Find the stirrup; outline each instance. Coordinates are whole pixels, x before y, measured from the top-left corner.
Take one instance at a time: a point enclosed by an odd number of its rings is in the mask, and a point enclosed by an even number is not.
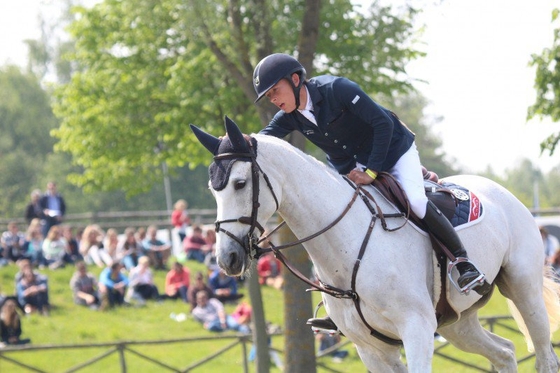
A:
[[[457,290],[461,294],[465,295],[469,295],[470,291],[481,286],[485,286],[485,275],[480,271],[476,265],[467,258],[463,257],[456,257],[456,261],[449,261],[447,268],[447,272],[449,280]],[[464,262],[470,263],[476,270],[480,275],[463,287],[461,288],[456,281],[452,278],[452,271],[458,264]]]
[[[307,324],[312,326],[311,327],[312,331],[315,335],[318,334],[325,334],[334,335],[338,334],[343,335],[339,329],[338,328],[334,329],[327,329],[315,326],[312,325],[308,320]],[[320,308],[323,307],[323,301],[320,301],[317,306],[316,306],[314,311],[313,318],[316,319],[318,318],[317,315]]]

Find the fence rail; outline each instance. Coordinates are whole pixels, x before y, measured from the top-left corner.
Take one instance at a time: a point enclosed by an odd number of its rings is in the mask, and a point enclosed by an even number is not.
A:
[[[71,214],[64,215],[64,223],[74,226],[85,226],[89,224],[99,224],[103,229],[112,228],[120,229],[128,227],[146,227],[150,225],[155,225],[161,228],[171,228],[170,213],[166,210],[158,210],[154,211],[131,211],[109,212],[94,212]],[[193,223],[200,224],[210,224],[215,221],[216,213],[216,209],[189,209],[189,214]],[[0,226],[5,225],[11,221],[15,221],[22,225],[26,223],[24,218],[9,219],[5,218],[0,218]]]
[[[129,362],[131,357],[142,359],[158,366],[160,371],[185,372],[190,372],[202,367],[216,358],[235,348],[240,348],[240,353],[242,357],[243,373],[249,373],[249,365],[247,344],[253,343],[250,335],[237,335],[206,336],[163,340],[131,341],[121,341],[101,343],[78,344],[42,345],[8,346],[0,349],[0,362],[3,360],[23,369],[18,371],[24,372],[28,371],[40,373],[53,371],[46,368],[34,366],[30,363],[28,353],[23,357],[16,355],[26,352],[40,353],[53,350],[70,350],[100,348],[108,348],[97,355],[64,370],[67,373],[80,371],[86,367],[90,367],[115,354],[119,357],[119,368],[121,373],[126,373],[130,365]],[[226,344],[182,368],[173,367],[160,359],[155,358],[147,353],[137,351],[132,347],[137,346],[201,343],[203,341],[227,341],[231,342]],[[496,372],[489,364],[485,366],[475,364],[448,342],[437,342],[434,351],[434,360],[443,359],[458,365],[469,368],[474,372]],[[498,327],[520,335],[512,316],[491,316],[479,318],[483,326],[493,333]],[[317,354],[317,366],[334,373],[342,373],[342,372],[325,364],[323,360],[331,352],[352,343],[344,338],[339,344]],[[532,362],[534,366],[535,353],[518,357],[517,364],[526,366]],[[560,343],[553,341],[552,346],[558,352],[560,348]],[[273,333],[270,337],[282,336],[282,333]],[[270,349],[277,353],[283,351],[276,349]],[[184,350],[188,351],[187,347],[181,346]]]

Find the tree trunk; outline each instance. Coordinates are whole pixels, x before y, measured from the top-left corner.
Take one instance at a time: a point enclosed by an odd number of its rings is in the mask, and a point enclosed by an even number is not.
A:
[[[311,373],[316,373],[316,363],[314,337],[310,327],[306,323],[307,319],[312,317],[313,309],[311,299],[311,293],[306,291],[307,285],[286,270],[284,270],[284,315],[285,329],[284,333],[285,337],[285,373],[298,373],[302,372]],[[292,248],[286,249],[284,253],[291,265],[305,275],[311,274],[311,263],[305,250],[301,244]],[[280,237],[282,242],[292,242],[297,239],[293,234],[290,229],[285,226],[280,230]]]
[[[266,323],[263,304],[261,288],[258,279],[258,275],[256,267],[256,261],[253,261],[251,271],[251,275],[247,278],[249,295],[251,300],[252,308],[252,316],[253,328],[252,332],[253,336],[253,344],[256,350],[256,373],[267,373],[270,369],[270,363],[269,346]]]

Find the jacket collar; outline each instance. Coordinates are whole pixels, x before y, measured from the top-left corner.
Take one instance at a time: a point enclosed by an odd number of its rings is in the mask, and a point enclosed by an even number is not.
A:
[[[313,109],[315,117],[318,117],[321,107],[321,102],[323,99],[323,97],[319,91],[317,87],[317,83],[315,80],[311,79],[311,80],[305,82],[305,84],[309,92],[310,97],[313,104]]]

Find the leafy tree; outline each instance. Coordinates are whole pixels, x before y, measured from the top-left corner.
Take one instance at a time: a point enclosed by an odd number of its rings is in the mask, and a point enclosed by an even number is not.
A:
[[[537,94],[536,101],[528,110],[528,118],[541,117],[549,117],[555,122],[560,121],[560,27],[554,30],[554,36],[553,45],[549,48],[545,48],[540,55],[536,54],[532,55],[530,65],[536,67],[535,87]],[[560,138],[560,133],[552,133],[546,140],[541,143],[541,151],[548,151],[551,156],[553,154]],[[560,12],[559,8],[552,11],[552,22],[558,26],[558,17]]]
[[[57,122],[51,111],[47,94],[41,87],[36,76],[29,73],[24,73],[17,67],[8,65],[0,68],[0,130],[2,134],[0,141],[0,186],[3,197],[0,201],[0,215],[5,216],[11,216],[22,217],[31,191],[39,186],[39,177],[43,170],[45,156],[51,152],[54,141],[49,135],[49,131],[55,127]]]

